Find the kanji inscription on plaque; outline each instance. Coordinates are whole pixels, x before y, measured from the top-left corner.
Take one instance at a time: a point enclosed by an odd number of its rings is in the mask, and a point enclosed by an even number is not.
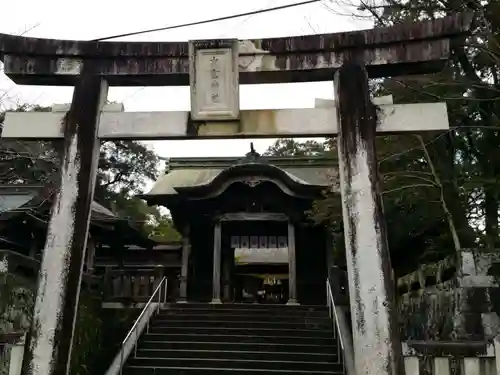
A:
[[[238,40],[208,40],[206,41],[193,41],[189,42],[190,65],[191,109],[191,120],[200,121],[237,120],[239,115]]]

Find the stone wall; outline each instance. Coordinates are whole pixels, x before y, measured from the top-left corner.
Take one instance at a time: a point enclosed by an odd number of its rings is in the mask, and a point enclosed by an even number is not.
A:
[[[450,257],[435,264],[421,266],[418,270],[399,279],[397,284],[400,333],[402,340],[451,340],[453,332],[453,316],[456,305],[455,291],[456,287],[456,257]]]
[[[2,343],[0,343],[0,375],[8,375],[9,365],[9,356],[8,347]]]
[[[414,272],[399,279],[397,284],[398,298],[399,320],[402,340],[489,340],[500,333],[500,250],[464,249],[457,254],[433,265],[424,265]]]
[[[33,307],[34,295],[34,283],[20,276],[13,275],[6,272],[0,272],[0,336],[13,333],[25,332],[29,326],[31,312]],[[5,346],[0,359],[0,375],[7,375],[9,367],[9,357],[7,349],[9,347]]]

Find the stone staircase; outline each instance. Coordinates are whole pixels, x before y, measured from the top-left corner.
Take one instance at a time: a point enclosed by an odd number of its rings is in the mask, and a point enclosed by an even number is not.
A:
[[[169,307],[153,317],[148,330],[139,340],[136,353],[131,354],[124,367],[123,375],[170,374],[243,374],[247,375],[260,374],[307,374],[311,375],[328,374],[343,374],[343,367],[339,360],[337,341],[333,336],[332,320],[328,316],[327,307],[309,306],[260,305],[234,304],[212,305],[202,304],[182,304]]]

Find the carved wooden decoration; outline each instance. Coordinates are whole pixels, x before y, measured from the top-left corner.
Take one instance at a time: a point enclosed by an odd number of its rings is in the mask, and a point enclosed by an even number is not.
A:
[[[259,178],[255,177],[250,177],[243,179],[241,182],[253,188],[257,186],[263,182],[263,180]]]

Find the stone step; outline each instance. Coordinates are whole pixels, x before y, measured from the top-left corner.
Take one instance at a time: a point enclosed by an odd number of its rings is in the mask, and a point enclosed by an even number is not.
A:
[[[338,360],[337,353],[331,353],[327,354],[321,353],[310,353],[261,351],[262,348],[253,348],[253,351],[231,350],[203,350],[197,349],[193,350],[165,349],[143,345],[141,345],[137,352],[137,357],[160,358],[171,358],[169,359],[181,358],[185,359],[192,358],[208,359],[235,360],[239,359],[244,360],[259,361],[308,362],[321,362],[337,364]]]
[[[233,303],[214,304],[200,303],[188,303],[184,304],[169,304],[166,309],[199,309],[201,308],[209,310],[223,310],[227,309],[234,310],[238,309],[247,310],[249,309],[253,311],[264,310],[275,310],[298,311],[327,311],[327,305],[296,305],[274,304],[255,304]]]
[[[123,374],[128,375],[169,374],[202,375],[229,374],[262,375],[266,374],[285,375],[299,374],[318,375],[322,374],[339,375],[343,373],[343,366],[339,363],[338,345],[333,336],[333,326],[325,306],[302,306],[231,304],[216,305],[200,304],[177,304],[161,310],[159,314],[154,316],[146,333],[141,336],[135,356],[128,359]]]
[[[154,321],[196,321],[203,320],[220,321],[243,322],[256,320],[268,323],[294,323],[315,322],[332,324],[332,320],[325,314],[321,313],[321,316],[314,316],[301,314],[291,315],[287,314],[283,315],[261,314],[254,314],[250,312],[247,314],[238,313],[234,314],[232,312],[220,311],[215,312],[213,311],[205,314],[188,312],[184,314],[174,313],[168,313],[164,312],[154,317]]]
[[[318,372],[295,370],[297,371],[258,369],[234,368],[197,368],[175,367],[164,367],[130,366],[126,366],[123,371],[123,375],[168,375],[172,374],[181,375],[218,375],[222,374],[239,375],[342,375],[344,371],[337,369]]]
[[[291,329],[306,330],[323,330],[331,334],[333,329],[332,322],[330,319],[310,319],[304,318],[295,322],[271,321],[266,321],[262,320],[258,321],[235,321],[219,319],[213,319],[209,317],[200,318],[200,320],[181,320],[179,319],[173,320],[162,317],[160,318],[156,318],[151,322],[150,327],[175,328],[185,328],[208,327],[229,328],[234,329],[238,328],[255,329],[283,329],[287,330]]]
[[[276,335],[260,336],[252,332],[247,332],[238,335],[234,333],[228,334],[223,331],[216,334],[188,333],[155,333],[150,331],[150,333],[144,335],[144,340],[149,341],[167,341],[165,342],[176,341],[202,343],[218,342],[231,343],[237,342],[246,343],[294,344],[305,345],[325,345],[330,346],[336,343],[333,337],[312,337],[308,336],[304,337],[299,335],[289,336],[280,336]]]
[[[274,343],[256,342],[252,343],[236,342],[202,342],[180,341],[160,341],[161,337],[157,340],[141,340],[138,348],[149,349],[187,351],[193,350],[210,351],[260,351],[278,353],[319,354],[317,355],[326,354],[337,353],[336,341],[332,340],[331,345],[310,345],[298,343]]]
[[[286,329],[270,327],[266,328],[225,327],[209,326],[211,327],[195,327],[191,326],[177,327],[166,327],[154,325],[149,326],[149,333],[164,334],[184,334],[207,335],[219,335],[223,334],[228,335],[251,335],[265,337],[289,337],[312,338],[319,338],[332,339],[332,331],[328,330],[314,329],[296,329],[290,328]]]
[[[127,366],[148,367],[153,367],[160,368],[164,367],[197,368],[234,368],[269,370],[297,370],[314,372],[315,371],[331,371],[337,369],[342,369],[341,365],[325,362],[310,362],[288,361],[280,361],[276,360],[266,361],[262,360],[258,361],[243,359],[196,358],[171,358],[141,357],[138,356],[127,361]]]
[[[282,309],[248,309],[239,308],[235,309],[226,308],[222,309],[208,309],[201,307],[199,308],[188,308],[190,309],[176,308],[166,309],[160,310],[159,316],[178,316],[193,315],[212,316],[225,314],[243,316],[250,316],[262,318],[279,317],[287,318],[290,317],[325,318],[329,317],[327,310],[295,310],[286,308]]]

